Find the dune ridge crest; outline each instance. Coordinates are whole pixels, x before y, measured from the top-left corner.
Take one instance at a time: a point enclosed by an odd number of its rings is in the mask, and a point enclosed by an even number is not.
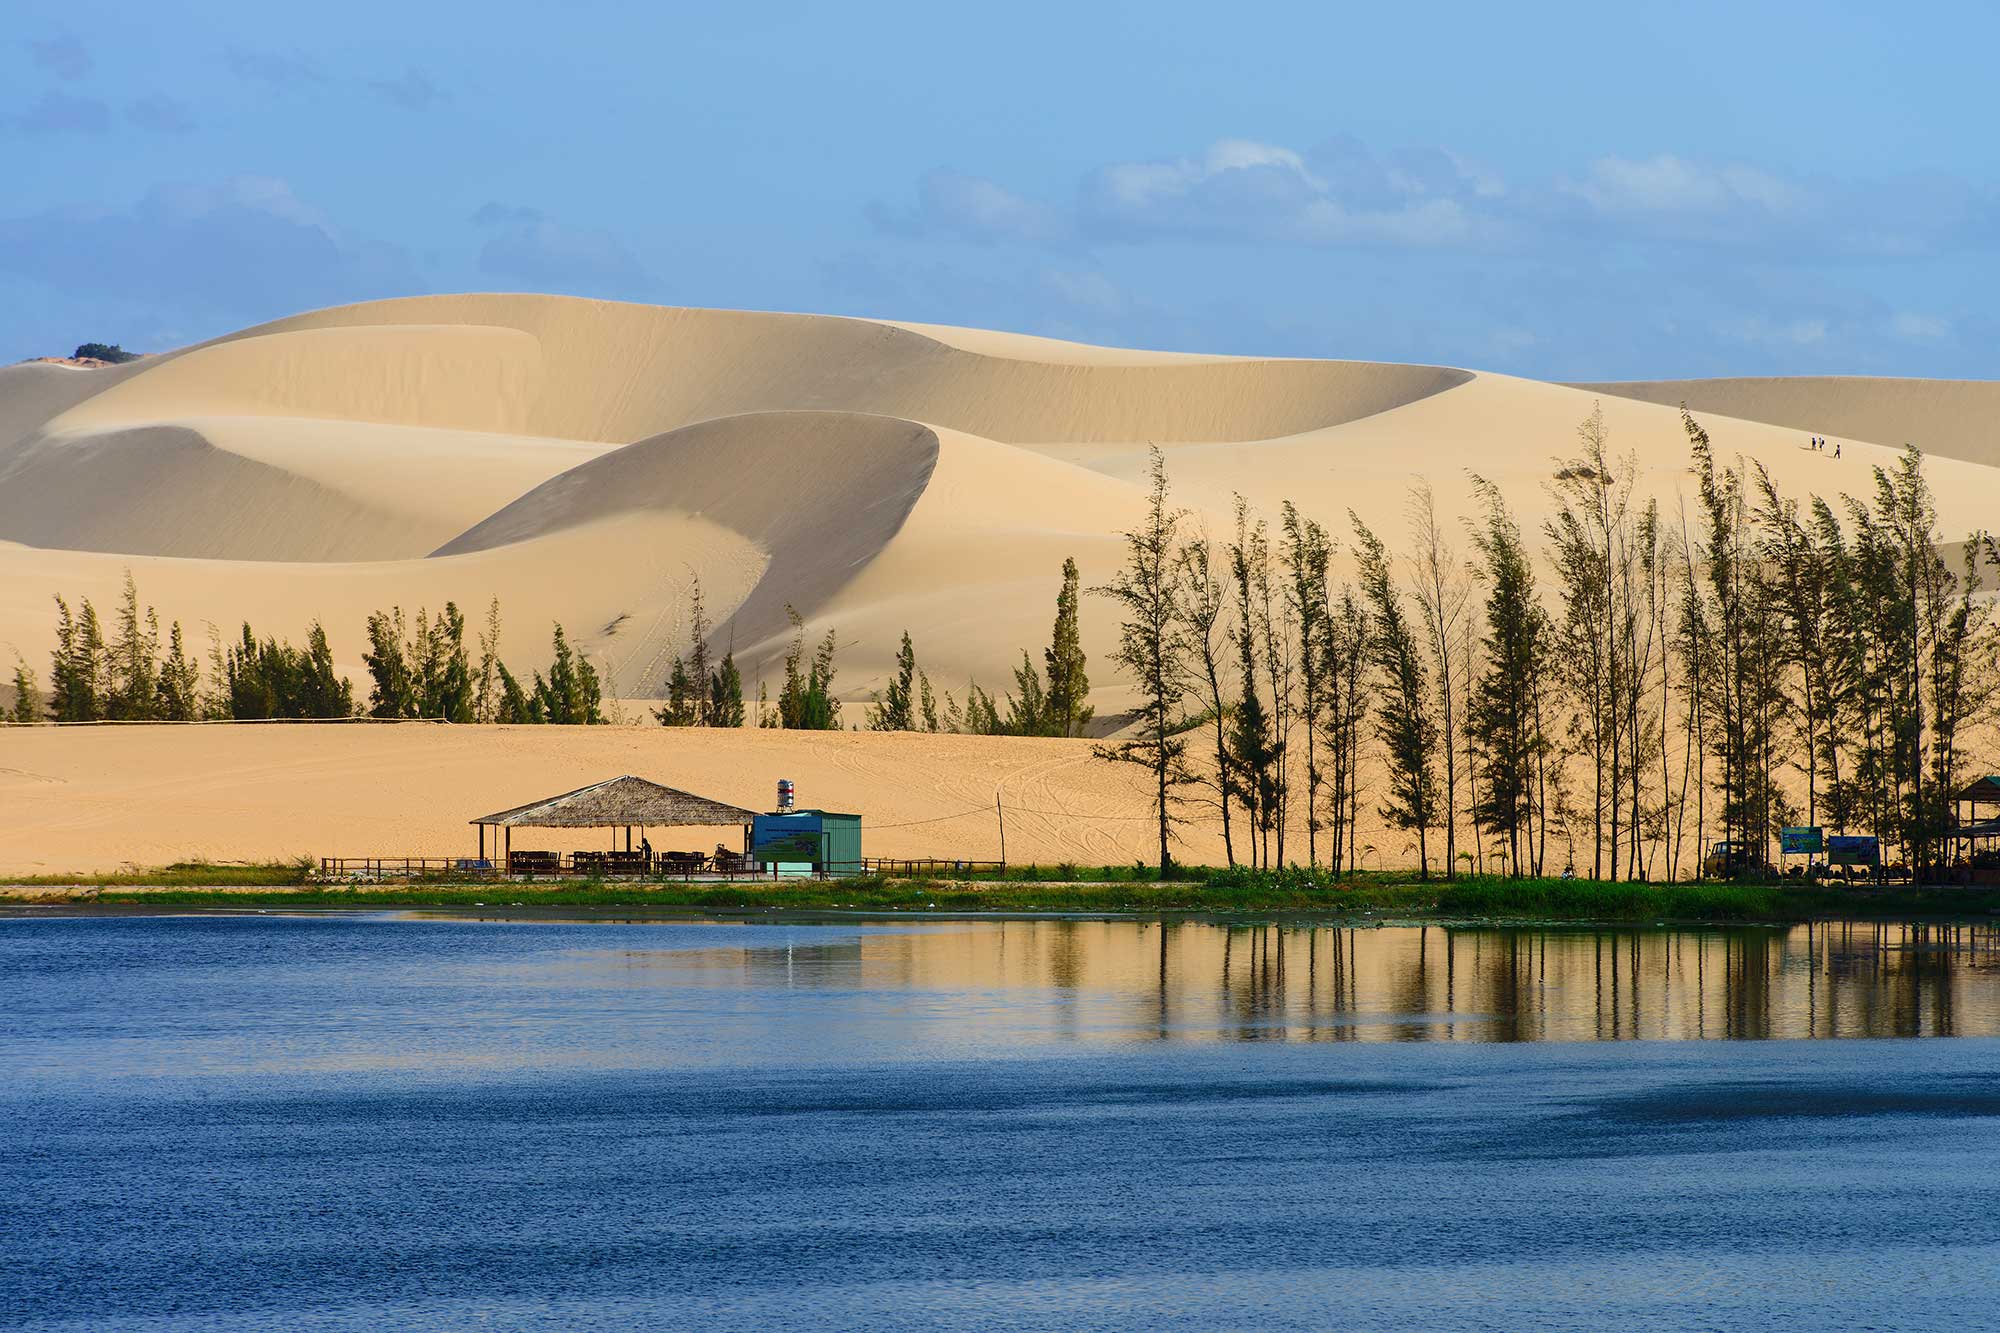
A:
[[[894,538],[929,481],[938,459],[939,437],[930,427],[893,417],[818,411],[775,411],[731,416],[669,431],[615,450],[555,476],[432,553],[446,557],[527,543],[620,513],[655,511],[684,514],[722,526],[767,553],[769,562],[761,579],[739,604],[711,604],[716,642],[753,649],[783,637],[788,627],[787,606],[809,617]]]
[[[1050,343],[1059,355],[1037,359],[1044,340],[986,334],[986,348],[1005,342],[1010,354],[997,355],[942,341],[938,332],[845,317],[644,306],[558,297],[468,295],[399,299],[313,312],[233,335],[209,349],[290,333],[369,327],[412,329],[412,340],[459,328],[510,331],[535,340],[541,351],[546,390],[529,410],[526,428],[533,433],[622,443],[715,417],[778,409],[862,411],[919,420],[1010,443],[1153,440],[1161,443],[1278,437],[1356,419],[1466,383],[1471,373],[1449,368],[1358,362],[1246,359],[1121,352]]]

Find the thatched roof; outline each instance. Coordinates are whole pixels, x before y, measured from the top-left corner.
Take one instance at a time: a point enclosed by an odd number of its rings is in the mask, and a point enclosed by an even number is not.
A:
[[[741,825],[755,818],[751,811],[627,775],[469,821],[477,825],[553,828],[719,826]]]

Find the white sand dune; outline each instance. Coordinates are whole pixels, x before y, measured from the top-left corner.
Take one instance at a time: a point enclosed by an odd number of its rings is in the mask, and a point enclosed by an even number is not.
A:
[[[165,617],[294,636],[323,620],[343,666],[359,679],[362,624],[369,609],[457,602],[472,616],[498,596],[508,623],[502,649],[522,669],[544,664],[549,621],[562,621],[630,697],[657,693],[669,658],[686,647],[687,590],[701,576],[720,649],[733,646],[751,682],[776,679],[794,606],[815,635],[838,626],[841,693],[857,705],[884,681],[905,628],[939,690],[1004,684],[1021,651],[1045,640],[1062,559],[1075,556],[1090,585],[1111,577],[1143,493],[1148,445],[1166,450],[1176,498],[1212,527],[1225,522],[1235,493],[1272,518],[1286,498],[1342,535],[1351,508],[1397,546],[1412,481],[1429,478],[1448,517],[1466,512],[1472,470],[1500,483],[1530,529],[1547,513],[1546,481],[1582,419],[1601,400],[1616,454],[1634,458],[1643,490],[1672,509],[1688,488],[1686,440],[1674,405],[1684,397],[1699,409],[1724,458],[1763,464],[1791,494],[1862,492],[1905,437],[1927,444],[1947,530],[1986,524],[2000,494],[2000,452],[1987,427],[2000,385],[1854,379],[1565,386],[1442,367],[1217,357],[1110,349],[1004,333],[815,316],[663,308],[540,296],[461,295],[376,302],[300,315],[127,366],[95,370],[36,364],[0,369],[0,655],[47,661],[55,591],[110,603],[128,567]],[[1105,663],[1117,630],[1106,604],[1090,602],[1083,627],[1100,712],[1116,712],[1129,693]],[[1842,459],[1804,449],[1808,429],[1842,439]]]
[[[115,368],[86,369],[44,362],[32,362],[0,367],[0,454],[17,441],[89,397],[94,396],[152,362],[131,363]]]
[[[665,308],[552,297],[475,295],[378,302],[297,316],[184,354],[184,377],[262,378],[256,401],[296,403],[287,413],[505,430],[623,443],[716,417],[766,410],[809,409],[895,415],[1007,442],[1106,440],[1175,441],[1266,438],[1356,418],[1463,383],[1468,373],[1439,367],[1118,353],[992,333],[958,347],[927,332],[879,322],[817,316]],[[156,401],[180,402],[187,389],[134,385],[77,411],[80,421],[108,412],[157,414]],[[299,363],[319,337],[336,349],[341,383],[325,387]]]
[[[38,436],[21,444],[0,461],[0,537],[34,546],[139,555],[198,557],[252,561],[366,559],[410,546],[412,523],[391,511],[372,507],[314,479],[215,446],[202,433],[181,424],[106,430],[70,437]]]
[[[763,664],[790,634],[786,607],[810,616],[893,539],[929,481],[938,457],[938,436],[926,426],[896,418],[836,412],[792,411],[726,417],[667,432],[603,455],[552,478],[440,549],[440,557],[510,547],[618,514],[657,511],[694,515],[723,527],[769,556],[764,576],[746,597],[720,604],[714,638],[728,650],[741,643],[749,659]],[[796,478],[815,478],[808,490]]]
[[[1897,448],[1913,442],[1928,455],[2000,467],[2000,382],[1866,377],[1800,376],[1620,382],[1576,386],[1590,391],[1672,405],[1687,403],[1693,412],[1721,414],[1790,428],[1796,432],[1844,437]]]

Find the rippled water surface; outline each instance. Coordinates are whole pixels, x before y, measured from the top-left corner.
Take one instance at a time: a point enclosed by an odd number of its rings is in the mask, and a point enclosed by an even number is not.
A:
[[[45,1329],[509,1329],[1924,1328],[1981,1326],[2000,1295],[2000,1222],[1988,1196],[2000,1121],[2000,945],[1990,929],[1847,926],[1717,932],[1240,928],[1047,921],[800,925],[489,922],[380,915],[0,920],[0,1327]]]

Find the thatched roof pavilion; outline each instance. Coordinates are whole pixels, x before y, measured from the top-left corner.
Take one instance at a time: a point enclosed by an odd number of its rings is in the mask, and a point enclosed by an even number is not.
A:
[[[512,828],[609,828],[626,830],[625,842],[629,851],[632,830],[652,828],[748,826],[755,817],[755,812],[635,777],[628,774],[469,821],[479,827],[481,854],[484,858],[487,827],[503,830],[510,853]]]
[[[470,821],[473,825],[550,828],[730,826],[750,823],[755,812],[628,775],[625,775]]]

